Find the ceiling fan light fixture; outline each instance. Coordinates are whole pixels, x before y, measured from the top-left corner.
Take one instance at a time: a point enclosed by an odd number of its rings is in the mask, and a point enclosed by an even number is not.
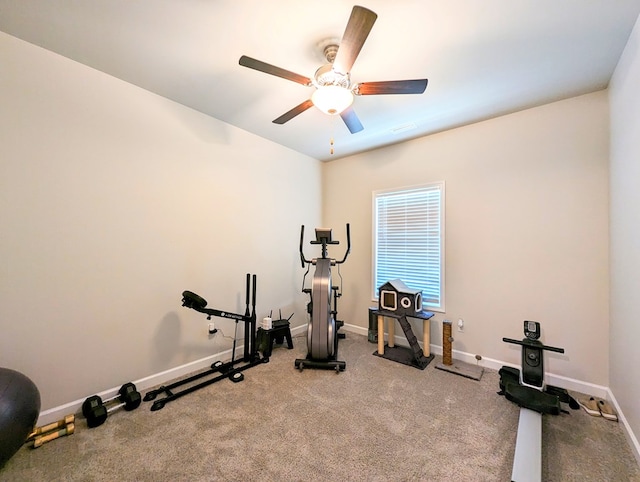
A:
[[[330,115],[336,115],[341,113],[353,103],[354,98],[352,93],[349,89],[335,85],[327,85],[325,86],[318,86],[316,91],[312,95],[311,99],[314,105],[324,113]]]

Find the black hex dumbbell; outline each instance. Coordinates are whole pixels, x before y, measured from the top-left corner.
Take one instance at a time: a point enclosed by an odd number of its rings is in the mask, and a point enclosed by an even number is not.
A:
[[[110,413],[121,408],[130,411],[135,409],[141,404],[141,396],[133,383],[125,383],[120,389],[118,396],[103,401],[100,396],[96,395],[87,398],[83,403],[82,408],[82,412],[86,419],[88,427],[93,428],[98,426],[104,423]],[[118,402],[115,406],[112,402]]]

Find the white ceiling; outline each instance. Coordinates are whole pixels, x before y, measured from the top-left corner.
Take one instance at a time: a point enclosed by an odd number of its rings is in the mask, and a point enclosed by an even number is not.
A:
[[[240,66],[237,61],[243,54],[311,78],[324,61],[316,44],[327,38],[341,38],[353,6],[353,1],[251,0],[0,0],[0,30],[45,48],[319,160],[329,160],[565,98],[606,88],[640,11],[640,0],[363,0],[359,3],[379,14],[377,20],[351,72],[352,82],[429,78],[428,90],[422,95],[357,96],[353,106],[365,129],[352,135],[338,116],[326,116],[313,107],[281,126],[270,122],[308,98],[315,89]],[[329,138],[335,138],[335,155],[330,154]],[[409,125],[412,129],[392,133]]]

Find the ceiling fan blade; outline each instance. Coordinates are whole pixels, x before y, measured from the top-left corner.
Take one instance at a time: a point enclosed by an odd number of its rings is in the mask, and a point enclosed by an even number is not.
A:
[[[422,94],[427,87],[428,79],[418,79],[414,80],[390,81],[368,82],[358,83],[353,90],[353,93],[357,95],[369,95],[392,94]]]
[[[301,113],[313,106],[313,102],[309,99],[308,99],[271,122],[278,124],[283,124],[290,120]]]
[[[377,14],[370,10],[360,6],[354,6],[353,8],[339,47],[333,65],[333,69],[338,72],[344,74],[349,73],[377,18]]]
[[[355,112],[351,106],[339,114],[349,130],[353,134],[362,131],[364,128]]]
[[[239,64],[243,66],[269,74],[299,83],[306,86],[310,86],[313,82],[309,78],[281,68],[272,65],[252,58],[244,55],[239,58]]]

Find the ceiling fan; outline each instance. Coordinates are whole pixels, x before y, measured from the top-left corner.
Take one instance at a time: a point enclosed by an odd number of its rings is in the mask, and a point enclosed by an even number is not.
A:
[[[341,41],[330,40],[324,42],[323,53],[328,63],[320,67],[315,73],[313,79],[275,66],[244,55],[239,58],[239,65],[292,81],[307,86],[312,86],[316,88],[311,97],[274,120],[273,123],[283,124],[310,108],[315,106],[328,115],[339,115],[352,134],[364,129],[351,104],[355,95],[408,94],[422,94],[427,86],[428,79],[405,80],[351,83],[350,71],[377,18],[377,14],[366,8],[354,5]]]

